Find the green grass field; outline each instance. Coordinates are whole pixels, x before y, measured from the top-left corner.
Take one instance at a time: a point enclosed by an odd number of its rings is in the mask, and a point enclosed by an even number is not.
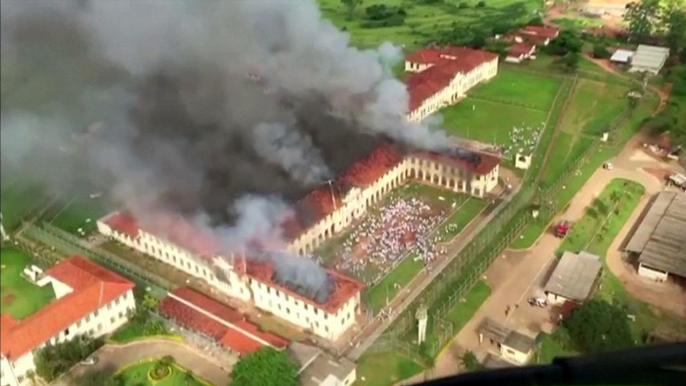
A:
[[[196,377],[190,376],[187,370],[177,365],[172,365],[172,373],[165,378],[159,381],[152,381],[148,376],[148,372],[155,366],[153,361],[133,365],[124,369],[115,376],[122,379],[122,384],[128,386],[176,386],[180,385],[189,386],[206,386],[211,385],[207,382],[198,380]]]
[[[504,150],[504,156],[510,160],[519,151],[530,153],[536,144],[537,139],[541,134],[556,96],[562,84],[562,80],[552,77],[535,75],[509,68],[501,68],[497,76],[485,84],[478,86],[468,92],[469,96],[457,104],[440,110],[443,117],[443,127],[448,133],[462,137],[502,146]]]
[[[17,319],[21,319],[33,313],[54,299],[55,295],[51,284],[41,287],[36,286],[23,278],[20,275],[24,268],[32,263],[31,258],[23,252],[16,250],[7,248],[3,248],[0,253],[0,260],[2,265],[1,278],[1,289],[0,294],[1,300],[0,313],[8,313],[13,317]]]
[[[490,29],[493,25],[506,21],[528,21],[532,16],[531,12],[542,7],[541,1],[535,0],[496,0],[486,1],[487,7],[479,9],[474,9],[479,0],[446,0],[441,3],[426,5],[416,0],[366,0],[355,9],[352,19],[348,20],[347,11],[340,0],[316,0],[324,17],[328,19],[337,27],[350,33],[352,45],[363,48],[376,47],[385,41],[405,46],[407,50],[424,46],[429,42],[433,40],[443,31],[448,30],[457,25],[463,26],[468,25],[478,29]],[[366,7],[382,4],[389,6],[402,6],[407,14],[404,25],[391,27],[375,28],[366,28],[362,26]],[[458,9],[457,6],[463,2],[470,6],[466,9]]]
[[[393,352],[383,352],[385,353],[365,354],[360,357],[357,363],[357,379],[354,386],[391,386],[402,380],[409,378],[421,372],[423,368],[420,364],[406,357]]]
[[[488,206],[488,203],[484,200],[473,197],[472,196],[460,205],[457,212],[450,216],[446,222],[438,232],[438,236],[439,242],[444,242],[452,240],[457,235]]]
[[[383,308],[387,302],[392,300],[402,288],[403,288],[418,274],[424,266],[423,260],[416,261],[412,256],[408,256],[394,269],[388,274],[378,283],[371,288],[367,293],[367,307],[376,312]]]
[[[629,139],[642,125],[643,120],[651,115],[658,103],[657,99],[650,97],[638,106],[627,120],[622,123],[618,129],[617,134],[621,138],[615,145],[602,145],[583,162],[576,172],[568,176],[564,183],[565,189],[560,190],[554,197],[554,201],[558,208],[564,208],[592,175],[602,164],[618,154],[623,148],[625,144]],[[522,232],[519,238],[512,243],[510,247],[514,249],[524,249],[532,247],[536,241],[548,228],[548,220],[540,219],[535,221],[531,221]],[[564,165],[558,166],[563,170]]]
[[[89,194],[81,193],[76,193],[68,200],[57,203],[44,213],[41,220],[74,234],[79,234],[78,230],[81,229],[85,234],[96,230],[97,226],[95,221],[109,212],[103,198],[99,197],[90,198]]]
[[[479,280],[474,286],[466,295],[463,301],[458,302],[456,306],[448,313],[447,318],[453,325],[453,331],[455,335],[465,326],[491,294],[491,289],[485,281]]]
[[[47,203],[47,199],[42,188],[38,186],[21,184],[17,179],[6,183],[3,179],[2,190],[0,197],[1,205],[2,209],[3,223],[7,231],[9,232],[15,229],[27,215],[40,209]]]

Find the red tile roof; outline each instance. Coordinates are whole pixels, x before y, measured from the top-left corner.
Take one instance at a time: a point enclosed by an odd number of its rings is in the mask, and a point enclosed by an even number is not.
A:
[[[271,287],[279,290],[291,296],[326,312],[333,314],[337,312],[342,306],[352,298],[361,292],[365,285],[359,281],[332,270],[326,270],[327,273],[331,275],[334,280],[334,290],[330,295],[326,303],[320,304],[311,299],[297,293],[286,287],[279,284],[274,281],[274,269],[272,265],[266,262],[262,262],[253,260],[247,260],[245,270],[248,276]]]
[[[47,271],[47,275],[67,285],[72,288],[72,292],[50,303],[33,314],[17,322],[7,315],[2,315],[2,325],[0,341],[0,351],[3,355],[11,360],[15,360],[30,351],[36,348],[86,316],[102,307],[134,288],[134,283],[104,268],[81,256],[74,256],[59,263]]]
[[[358,187],[365,188],[375,182],[391,169],[400,163],[403,159],[403,155],[396,147],[389,145],[382,145],[365,157],[352,165],[347,171],[340,175],[337,181],[345,186],[349,185]]]
[[[546,38],[552,39],[558,36],[560,30],[558,28],[543,26],[528,25],[520,30],[521,33],[529,35],[534,35]]]
[[[184,248],[200,256],[206,257],[218,254],[222,249],[219,241],[212,235],[208,232],[204,232],[178,216],[156,214],[147,218],[144,223],[135,218],[129,211],[123,211],[109,216],[103,221],[110,227],[134,238],[138,237],[140,229],[156,236],[161,237],[182,248]]]
[[[498,55],[489,52],[462,47],[446,47],[439,49],[427,49],[418,51],[408,56],[405,60],[413,63],[434,64],[427,69],[410,77],[407,82],[407,86],[410,97],[409,110],[412,111],[420,107],[423,102],[448,86],[453,78],[459,73],[468,73],[484,63],[497,60]]]
[[[255,325],[248,321],[236,310],[218,301],[186,287],[181,287],[172,292],[172,294],[192,304],[197,309],[185,304],[170,296],[162,300],[159,307],[160,312],[185,327],[202,333],[209,336],[230,348],[242,354],[253,352],[265,345],[260,340],[264,341],[277,348],[283,348],[289,345],[290,341],[272,333],[262,331]],[[203,313],[198,308],[220,319],[223,323]]]
[[[520,43],[516,43],[512,45],[508,48],[508,55],[510,56],[517,57],[529,55],[536,46],[528,43],[522,42]]]

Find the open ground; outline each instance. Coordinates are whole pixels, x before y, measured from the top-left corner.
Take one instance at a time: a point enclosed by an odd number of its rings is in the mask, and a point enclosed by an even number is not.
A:
[[[24,268],[32,264],[31,257],[20,251],[3,247],[0,253],[0,260],[2,265],[0,298],[1,298],[0,312],[9,314],[16,319],[21,319],[33,313],[54,299],[54,293],[51,283],[41,288],[23,278],[21,274]]]
[[[121,379],[124,385],[129,386],[173,386],[177,385],[196,386],[208,386],[208,383],[200,381],[192,373],[178,365],[174,364],[169,366],[171,371],[168,376],[158,381],[151,379],[148,374],[155,366],[155,360],[150,360],[123,368],[122,371],[117,373],[114,377]]]
[[[520,21],[524,22],[531,19],[533,10],[541,8],[541,2],[534,0],[496,0],[486,1],[486,6],[482,8],[476,8],[477,0],[446,0],[442,2],[438,1],[430,5],[428,1],[410,0],[367,0],[355,9],[352,19],[348,19],[347,11],[340,0],[317,0],[323,15],[333,22],[335,26],[350,33],[352,44],[358,47],[365,48],[376,47],[386,41],[403,46],[408,49],[412,49],[423,46],[437,37],[440,33],[458,25],[462,26],[469,25],[476,29],[490,29],[495,25],[504,22]],[[365,11],[367,7],[380,4],[403,7],[407,14],[404,25],[391,27],[373,28],[367,28],[363,27]],[[464,3],[469,7],[462,9],[458,8],[460,3]]]

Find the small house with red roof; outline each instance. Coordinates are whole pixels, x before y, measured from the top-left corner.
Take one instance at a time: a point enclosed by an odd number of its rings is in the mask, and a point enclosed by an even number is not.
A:
[[[74,256],[60,262],[45,272],[38,285],[52,285],[56,299],[39,310],[23,319],[18,320],[7,314],[1,314],[0,333],[0,347],[2,378],[2,385],[18,386],[30,383],[28,375],[35,371],[33,352],[45,346],[66,341],[77,335],[87,334],[93,337],[98,337],[112,332],[127,322],[128,311],[136,309],[133,293],[134,283],[82,256]]]
[[[462,47],[445,47],[438,49],[426,49],[418,51],[408,56],[405,61],[405,71],[415,73],[407,80],[407,87],[410,98],[407,117],[411,121],[419,121],[441,108],[458,102],[465,94],[470,89],[479,83],[489,80],[497,74],[498,56],[489,52]]]
[[[520,63],[526,60],[535,59],[535,54],[536,46],[533,44],[525,42],[516,42],[507,49],[507,55],[505,59],[506,62],[515,63]]]
[[[505,38],[512,41],[516,43],[527,43],[539,46],[546,46],[559,35],[560,29],[555,27],[545,26],[528,25],[513,32]]]

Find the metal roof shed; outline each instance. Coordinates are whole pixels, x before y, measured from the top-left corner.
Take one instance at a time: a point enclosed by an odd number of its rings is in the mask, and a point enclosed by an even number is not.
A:
[[[610,61],[620,63],[628,63],[633,55],[634,55],[634,51],[625,50],[621,49],[618,49],[618,50],[614,52],[610,59]]]
[[[577,254],[567,251],[565,251],[544,288],[545,292],[557,295],[573,301],[582,302],[586,300],[590,294],[601,270],[602,265],[599,256],[584,252]]]
[[[639,45],[637,50],[631,60],[631,67],[629,72],[648,72],[656,75],[661,70],[669,56],[669,48],[645,45]]]

